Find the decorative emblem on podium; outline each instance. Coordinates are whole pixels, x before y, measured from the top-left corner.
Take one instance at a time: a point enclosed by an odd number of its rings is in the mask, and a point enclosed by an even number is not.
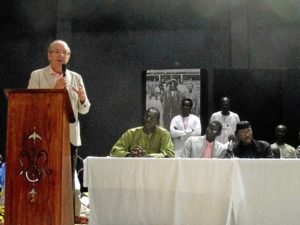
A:
[[[36,131],[36,127],[34,127],[33,133],[28,136],[24,145],[24,149],[20,152],[19,157],[20,168],[18,171],[19,175],[24,176],[27,182],[29,182],[32,186],[32,188],[28,194],[30,202],[32,203],[36,202],[38,192],[34,189],[34,185],[40,181],[44,177],[48,176],[53,172],[48,167],[48,153],[41,147],[42,139],[40,135]]]

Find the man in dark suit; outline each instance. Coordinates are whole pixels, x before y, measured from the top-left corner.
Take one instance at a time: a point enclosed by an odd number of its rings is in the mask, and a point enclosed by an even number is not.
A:
[[[273,154],[271,150],[270,145],[268,142],[254,139],[252,129],[250,123],[247,121],[242,121],[238,123],[237,122],[236,128],[236,132],[235,132],[237,140],[233,148],[233,152],[235,157],[244,158],[273,158]]]

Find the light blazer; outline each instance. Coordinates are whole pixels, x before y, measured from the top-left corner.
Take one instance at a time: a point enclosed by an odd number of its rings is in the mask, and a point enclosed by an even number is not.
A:
[[[81,104],[77,94],[72,88],[73,87],[77,89],[81,86],[85,90],[84,84],[81,75],[75,72],[71,71],[67,69],[66,72],[67,85],[67,89],[74,114],[75,118],[75,122],[69,124],[70,130],[70,142],[75,146],[81,146],[80,128],[80,124],[78,118],[78,113],[82,114],[86,114],[89,110],[91,105],[86,95],[85,103]],[[55,85],[56,81],[55,77],[50,73],[50,64],[47,67],[33,71],[31,74],[28,86],[28,89],[53,89]]]
[[[207,145],[206,136],[190,136],[185,143],[182,157],[187,158],[204,158],[205,150]],[[213,144],[212,154],[212,158],[225,158],[226,154],[227,146],[226,144],[223,144],[215,140]]]

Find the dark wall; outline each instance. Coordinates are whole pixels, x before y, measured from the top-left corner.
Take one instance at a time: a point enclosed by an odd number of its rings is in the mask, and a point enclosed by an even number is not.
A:
[[[99,146],[96,152],[103,152],[107,154],[109,150],[116,140],[124,131],[130,127],[139,125],[142,111],[142,71],[146,69],[189,68],[202,68],[202,63],[212,58],[217,58],[216,53],[205,52],[201,48],[208,39],[206,33],[198,32],[180,32],[166,31],[152,32],[149,31],[145,32],[135,32],[99,33],[98,35],[76,34],[73,35],[73,42],[80,43],[80,48],[84,50],[77,54],[78,46],[73,46],[72,68],[85,74],[85,81],[90,99],[93,104],[90,114],[82,121],[83,130],[89,130],[89,137],[93,137],[93,143],[87,143],[87,148],[91,149]],[[88,117],[91,121],[98,121],[93,124],[84,122]],[[217,34],[211,33],[210,38],[216,38]],[[88,59],[85,63],[78,66],[83,59]],[[85,128],[83,127],[92,125],[93,129]]]
[[[1,1],[0,6],[0,24],[1,34],[0,39],[2,44],[0,52],[0,74],[1,72],[0,81],[0,137],[0,152],[5,156],[6,138],[6,124],[7,100],[4,94],[3,90],[7,88],[26,88],[27,86],[28,79],[32,70],[46,64],[47,62],[47,46],[50,41],[56,38],[56,8],[51,7],[57,1],[40,1],[39,3],[29,2],[13,1]]]
[[[208,68],[206,100],[207,113],[203,117],[204,122],[217,107],[215,103],[218,93],[223,87],[214,74],[214,69],[242,69],[246,71],[242,73],[245,79],[250,79],[248,84],[259,84],[253,95],[247,94],[245,103],[239,93],[240,82],[231,79],[230,85],[236,98],[245,105],[249,103],[257,110],[264,105],[264,101],[254,100],[254,96],[260,96],[263,90],[267,91],[267,100],[276,101],[279,96],[283,107],[292,107],[295,112],[300,105],[289,106],[290,98],[299,98],[299,92],[278,94],[277,72],[269,74],[259,72],[255,74],[256,69],[278,69],[292,71],[281,77],[279,83],[289,89],[296,88],[295,83],[290,81],[297,73],[300,51],[299,43],[300,35],[300,17],[297,13],[298,6],[292,1],[287,1],[279,7],[274,3],[262,1],[186,0],[167,1],[163,0],[141,1],[136,0],[126,1],[101,1],[41,0],[37,2],[11,0],[0,2],[1,34],[0,38],[2,45],[0,53],[0,88],[26,88],[30,72],[47,64],[47,49],[49,42],[57,38],[66,40],[71,45],[72,53],[69,68],[82,74],[92,106],[90,113],[81,117],[81,122],[83,144],[80,155],[84,157],[88,155],[107,155],[112,145],[126,129],[140,124],[142,109],[142,71],[148,69],[193,68]],[[5,145],[6,113],[6,98],[0,95],[0,151],[4,153]],[[281,119],[290,123],[296,120],[274,106],[267,127],[273,129],[273,120]],[[249,118],[250,112],[241,110],[242,118]],[[249,78],[248,68],[252,72]],[[277,82],[268,82],[274,78]],[[261,131],[255,129],[256,134]],[[225,75],[230,77],[231,72]]]
[[[298,136],[300,120],[299,115],[300,104],[299,101],[300,91],[296,88],[300,83],[299,69],[298,71],[288,70],[219,70],[214,71],[214,93],[213,91],[214,107],[215,111],[220,110],[220,97],[227,96],[231,98],[232,106],[232,111],[233,111],[239,114],[241,120],[248,120],[252,126],[255,138],[261,140],[265,140],[271,143],[275,142],[274,132],[277,125],[282,124],[286,125],[288,129],[288,133],[287,142],[296,147],[298,143]]]

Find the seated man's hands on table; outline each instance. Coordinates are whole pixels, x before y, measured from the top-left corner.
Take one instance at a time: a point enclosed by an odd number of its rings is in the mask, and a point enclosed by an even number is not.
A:
[[[137,146],[132,148],[131,147],[129,157],[148,157],[148,155],[146,153],[145,149],[141,148],[143,147]]]

